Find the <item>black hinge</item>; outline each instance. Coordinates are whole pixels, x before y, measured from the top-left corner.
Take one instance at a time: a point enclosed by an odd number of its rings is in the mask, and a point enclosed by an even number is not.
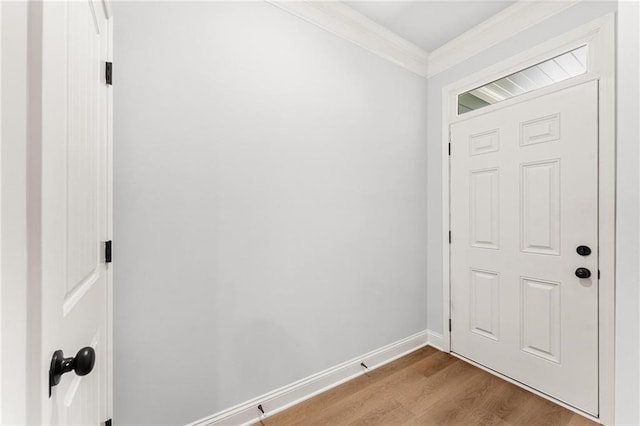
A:
[[[105,421],[105,426],[112,426],[112,419],[109,419]]]
[[[449,319],[449,330],[451,333],[452,329],[452,321],[453,320]]]
[[[111,263],[112,261],[112,241],[110,240],[105,242],[105,263]]]
[[[112,85],[112,62],[106,62],[105,73],[106,84],[108,85]]]
[[[598,280],[600,280],[600,276],[601,276],[600,270],[598,270]]]
[[[451,156],[451,143],[449,143],[448,146],[448,155]]]
[[[452,241],[452,233],[450,229],[449,234],[449,242],[451,245]]]

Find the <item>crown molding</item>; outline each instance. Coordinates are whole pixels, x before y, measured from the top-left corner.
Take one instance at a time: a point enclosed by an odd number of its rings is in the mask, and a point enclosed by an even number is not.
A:
[[[306,0],[300,1],[289,1],[265,0],[269,3],[332,33],[361,47],[408,70],[423,77],[427,77],[427,64],[428,52],[415,45],[384,27],[376,23],[343,3],[338,1],[322,2]]]
[[[301,18],[361,47],[418,75],[428,78],[441,73],[491,47],[496,45],[541,22],[585,0],[521,0],[431,52],[426,51],[339,1],[325,1],[303,0],[296,1],[280,0],[265,0],[270,4]]]
[[[428,68],[427,77],[431,77],[445,71],[487,49],[504,41],[529,28],[577,4],[583,0],[563,0],[543,1],[521,0],[431,52],[428,57]]]

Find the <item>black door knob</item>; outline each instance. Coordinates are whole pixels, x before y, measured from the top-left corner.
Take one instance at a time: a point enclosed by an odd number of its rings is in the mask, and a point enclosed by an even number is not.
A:
[[[576,269],[575,274],[578,278],[585,279],[590,277],[592,275],[591,274],[590,270],[586,268],[581,267]]]
[[[78,351],[75,357],[64,358],[64,355],[62,350],[55,351],[52,357],[49,373],[49,396],[51,396],[51,389],[60,383],[62,375],[73,370],[78,376],[85,376],[91,372],[95,363],[95,350],[91,347],[84,347]]]

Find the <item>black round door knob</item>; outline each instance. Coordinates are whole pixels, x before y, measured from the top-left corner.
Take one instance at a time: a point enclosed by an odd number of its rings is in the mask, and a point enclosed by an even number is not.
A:
[[[79,350],[75,357],[65,358],[62,350],[55,351],[52,357],[49,373],[49,396],[51,396],[51,388],[59,384],[61,379],[62,375],[73,370],[78,376],[84,376],[88,374],[92,371],[95,364],[95,350],[91,347],[87,346]]]
[[[591,274],[590,270],[586,268],[581,267],[576,269],[575,274],[578,278],[585,279],[590,277],[592,275]]]

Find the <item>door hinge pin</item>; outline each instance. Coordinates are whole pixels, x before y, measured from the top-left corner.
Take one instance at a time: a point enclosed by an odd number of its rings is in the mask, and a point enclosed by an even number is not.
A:
[[[453,320],[449,319],[449,332],[453,331],[452,330],[452,321]]]
[[[105,263],[112,263],[112,241],[110,240],[105,242]]]
[[[112,85],[112,62],[108,62],[107,60],[105,68],[105,76],[106,84],[108,85]]]
[[[451,156],[451,144],[449,141],[448,148],[448,155]]]
[[[449,234],[449,242],[451,245],[452,241],[452,233],[450,229]]]
[[[600,270],[598,270],[598,280],[600,280],[600,276],[601,276]]]

